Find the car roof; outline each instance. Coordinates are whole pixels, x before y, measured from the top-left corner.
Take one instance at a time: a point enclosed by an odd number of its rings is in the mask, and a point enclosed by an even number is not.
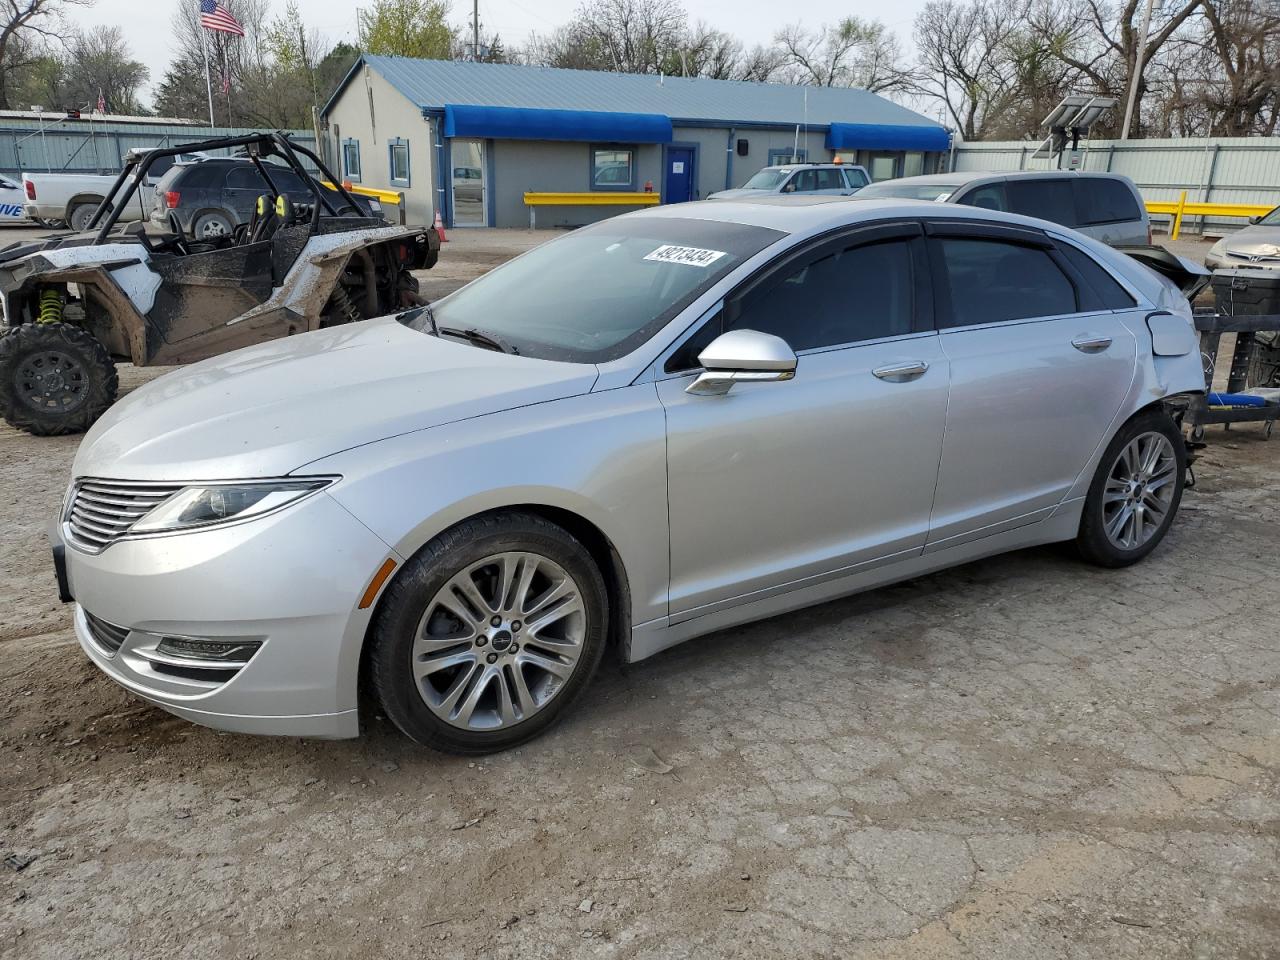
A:
[[[933,201],[895,198],[861,198],[857,196],[815,195],[811,196],[783,195],[765,192],[760,195],[656,206],[622,215],[626,217],[681,218],[741,224],[771,229],[793,234],[802,234],[887,219],[921,217],[986,221],[1061,231],[1068,229],[1059,225],[1024,216],[953,204],[942,206]]]
[[[996,171],[962,171],[898,178],[885,183],[906,181],[919,184],[962,185],[980,180],[1068,178],[1114,179],[1128,182],[1129,178],[1116,173],[1093,171],[1047,170],[1012,170]]]

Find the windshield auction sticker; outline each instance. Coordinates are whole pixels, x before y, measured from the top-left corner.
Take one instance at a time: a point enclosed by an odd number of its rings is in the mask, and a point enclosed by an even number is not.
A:
[[[726,254],[722,251],[674,245],[663,245],[646,255],[643,260],[681,264],[705,268]]]

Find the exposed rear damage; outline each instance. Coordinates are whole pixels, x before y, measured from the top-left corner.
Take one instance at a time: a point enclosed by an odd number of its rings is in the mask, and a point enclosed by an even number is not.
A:
[[[325,189],[307,174],[296,154],[310,158],[331,183],[337,183],[318,158],[279,133],[202,142],[129,157],[112,193],[83,233],[13,245],[0,251],[0,292],[5,322],[0,342],[0,413],[13,425],[38,435],[83,431],[115,400],[115,362],[128,361],[140,366],[190,362],[271,339],[381,315],[421,303],[412,270],[432,267],[438,256],[440,238],[433,228],[396,226],[363,215],[344,188]],[[267,184],[280,165],[263,161],[276,156],[313,186],[313,203],[295,203],[279,191],[260,197],[252,220],[227,237],[201,241],[178,233],[146,234],[138,222],[116,228],[113,212],[126,206],[151,161],[164,154],[242,145]]]

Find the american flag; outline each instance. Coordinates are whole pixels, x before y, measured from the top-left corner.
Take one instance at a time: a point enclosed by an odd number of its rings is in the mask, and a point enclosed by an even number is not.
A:
[[[107,105],[102,91],[100,89],[96,107],[98,112],[105,115]]]
[[[217,0],[200,0],[200,20],[201,26],[209,30],[228,33],[243,37],[246,33],[238,20]]]
[[[231,75],[224,65],[221,74],[221,91],[224,95],[230,92],[231,86]]]

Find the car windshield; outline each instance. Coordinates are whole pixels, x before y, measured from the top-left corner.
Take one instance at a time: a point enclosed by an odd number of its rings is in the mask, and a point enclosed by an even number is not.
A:
[[[765,228],[718,221],[647,217],[609,219],[548,242],[495,269],[433,305],[431,313],[438,329],[477,330],[513,345],[521,355],[576,362],[597,363],[622,357],[646,341],[707,289],[748,258],[783,237],[783,233]],[[416,330],[430,333],[432,317],[425,311],[412,311],[402,321]]]
[[[1280,207],[1277,207],[1261,218],[1257,222],[1258,225],[1280,225]]]
[[[756,189],[767,190],[776,189],[791,173],[792,169],[774,169],[766,168],[756,173],[743,185],[743,189]]]
[[[908,180],[896,180],[871,184],[862,188],[856,195],[860,198],[895,198],[940,201],[945,201],[958,189],[962,186],[962,182],[945,182],[913,183]]]

